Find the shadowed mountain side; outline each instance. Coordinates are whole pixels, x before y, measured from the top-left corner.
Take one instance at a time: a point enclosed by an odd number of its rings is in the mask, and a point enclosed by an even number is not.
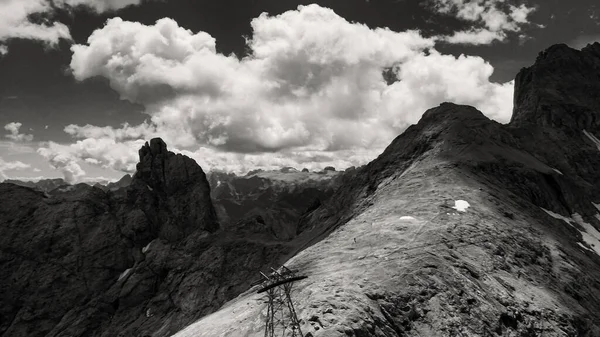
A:
[[[342,172],[331,171],[315,172],[303,172],[285,168],[280,171],[266,171],[254,172],[245,176],[237,176],[232,173],[211,172],[208,174],[211,187],[211,195],[221,225],[225,228],[238,228],[238,223],[250,219],[256,219],[260,222],[277,238],[284,240],[292,240],[302,229],[297,227],[299,218],[305,213],[315,209],[325,200],[329,198],[340,185],[340,179]]]
[[[106,191],[84,184],[54,190],[48,194],[12,184],[0,184],[0,265],[5,276],[0,281],[0,336],[168,336],[200,317],[216,310],[224,303],[248,288],[259,270],[278,263],[292,249],[259,228],[250,232],[251,221],[241,222],[238,228],[220,229],[210,198],[210,189],[203,170],[191,159],[168,151],[163,140],[154,139],[140,150],[140,163],[129,187]]]

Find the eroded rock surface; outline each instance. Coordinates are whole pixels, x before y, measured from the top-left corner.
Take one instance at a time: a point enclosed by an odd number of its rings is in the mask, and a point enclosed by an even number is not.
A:
[[[3,273],[0,284],[0,336],[168,336],[200,317],[215,310],[249,286],[256,279],[257,271],[271,264],[275,265],[290,249],[262,228],[221,231],[210,198],[210,189],[203,170],[190,158],[167,151],[165,143],[158,138],[141,148],[137,172],[128,187],[105,191],[85,184],[69,186],[46,193],[8,183],[0,184],[0,263]]]

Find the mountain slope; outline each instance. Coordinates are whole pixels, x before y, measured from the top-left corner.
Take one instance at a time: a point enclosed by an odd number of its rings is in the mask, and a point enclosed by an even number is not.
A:
[[[600,336],[600,208],[599,159],[596,98],[581,88],[593,88],[600,83],[600,68],[594,66],[600,59],[598,43],[580,51],[557,45],[542,53],[535,65],[522,71],[517,78],[513,121],[508,125],[501,125],[488,119],[474,108],[447,103],[426,112],[420,122],[406,130],[373,162],[361,169],[324,204],[302,220],[308,247],[285,264],[309,277],[297,283],[294,297],[304,333],[321,336]],[[262,336],[265,308],[255,288],[175,335],[179,337],[196,336]],[[549,74],[549,64],[562,67]]]

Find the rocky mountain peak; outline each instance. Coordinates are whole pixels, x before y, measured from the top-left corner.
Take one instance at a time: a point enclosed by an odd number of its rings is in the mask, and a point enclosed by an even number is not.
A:
[[[545,126],[562,130],[568,133],[579,133],[583,129],[588,131],[600,129],[600,97],[596,94],[600,89],[600,43],[594,43],[580,50],[573,49],[564,44],[554,45],[541,52],[532,66],[522,69],[518,74],[515,81],[514,110],[511,124],[516,126],[531,125]]]
[[[488,122],[490,120],[474,107],[465,105],[460,105],[448,102],[443,102],[439,106],[427,110],[417,125],[424,127],[439,127],[443,128],[456,123],[465,124],[463,123],[479,122],[483,121]]]
[[[168,151],[166,143],[160,138],[154,138],[147,142],[139,151],[139,156],[140,160],[136,167],[137,172],[132,180],[138,180],[146,184],[151,188],[166,192],[168,194],[177,192],[178,190],[185,189],[191,182],[206,181],[206,176],[201,167],[192,159],[186,156]],[[206,183],[205,190],[209,190],[208,183]]]
[[[149,229],[150,237],[142,235],[142,243],[156,235],[169,241],[176,241],[197,230],[204,230],[212,232],[219,228],[216,214],[210,199],[210,187],[205,174],[200,166],[192,159],[186,156],[168,151],[166,143],[161,138],[155,138],[145,144],[139,151],[140,160],[137,166],[137,171],[133,178],[127,193],[129,203],[137,206],[144,214],[141,223],[134,221],[138,228]]]

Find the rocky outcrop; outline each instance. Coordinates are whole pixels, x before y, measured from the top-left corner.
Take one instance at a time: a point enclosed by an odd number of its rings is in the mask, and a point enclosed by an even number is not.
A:
[[[261,220],[241,226],[239,231],[221,231],[210,198],[210,189],[203,170],[191,159],[168,151],[163,140],[153,139],[140,150],[140,163],[129,187],[106,191],[84,184],[67,186],[45,193],[12,184],[0,184],[0,266],[4,274],[0,281],[0,336],[169,336],[183,326],[214,310],[250,286],[259,271],[277,263],[293,248],[280,243],[266,228],[261,227]]]
[[[515,126],[529,124],[544,126],[555,129],[561,129],[566,132],[585,129],[591,132],[599,131],[600,121],[597,117],[597,113],[600,109],[600,97],[596,94],[600,89],[600,42],[591,44],[579,51],[571,48],[563,44],[555,45],[540,53],[533,66],[522,69],[517,76],[515,82],[514,111],[511,124]]]
[[[198,230],[213,232],[218,229],[216,214],[210,200],[210,188],[203,171],[191,158],[167,151],[166,144],[160,139],[154,139],[139,150],[140,161],[137,166],[137,171],[127,193],[127,201],[129,205],[135,206],[137,214],[143,214],[142,221],[126,221],[127,226],[125,230],[129,232],[133,240],[143,245],[147,243],[150,238],[156,237],[170,241],[177,241]],[[142,234],[150,234],[147,238]],[[189,182],[198,182],[193,185]]]

